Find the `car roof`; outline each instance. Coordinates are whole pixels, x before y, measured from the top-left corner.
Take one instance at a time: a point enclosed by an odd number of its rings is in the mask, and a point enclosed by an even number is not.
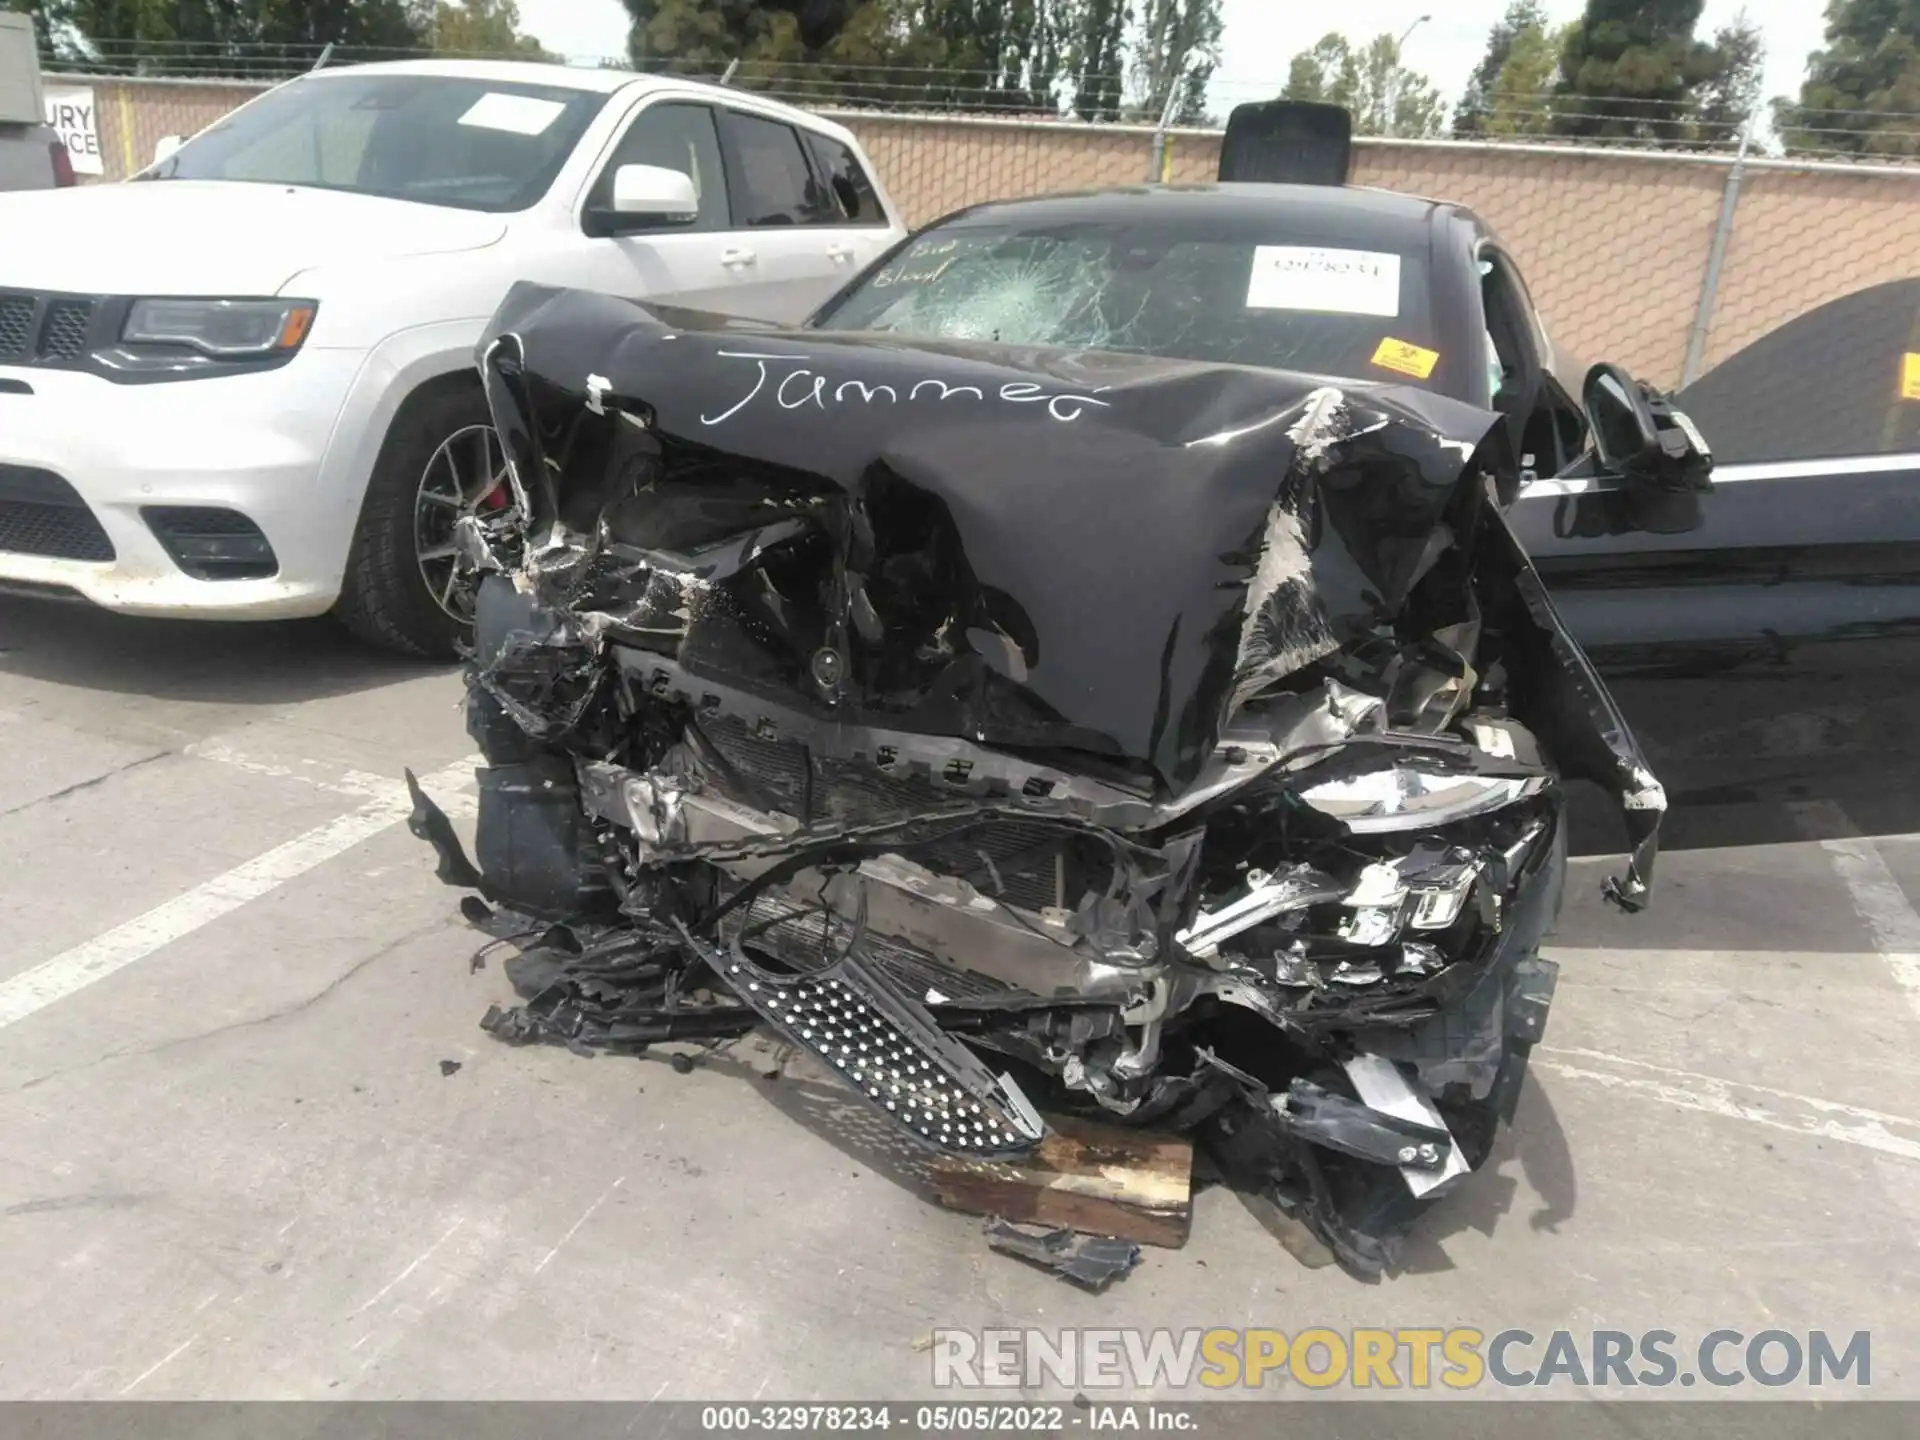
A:
[[[1255,222],[1280,216],[1318,228],[1336,229],[1357,243],[1398,247],[1425,240],[1431,227],[1442,215],[1467,213],[1449,202],[1367,187],[1233,183],[1119,186],[976,205],[951,217],[958,224],[1087,223],[1118,226],[1155,223]]]
[[[322,80],[368,74],[475,79],[494,83],[541,85],[609,96],[619,93],[637,95],[656,91],[745,104],[762,111],[804,123],[812,129],[851,141],[851,132],[822,116],[746,91],[679,76],[651,75],[621,69],[573,66],[529,61],[436,59],[381,62],[331,67],[302,76],[301,80]]]
[[[608,95],[641,78],[632,72],[523,61],[438,59],[397,61],[335,66],[316,71],[303,78],[318,80],[348,78],[359,75],[432,76],[465,78],[496,82],[545,85]]]

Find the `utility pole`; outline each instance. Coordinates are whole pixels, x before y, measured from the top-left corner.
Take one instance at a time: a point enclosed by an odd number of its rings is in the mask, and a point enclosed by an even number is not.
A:
[[[1432,19],[1431,13],[1421,15],[1410,24],[1396,43],[1392,60],[1393,68],[1389,76],[1387,89],[1385,127],[1388,138],[1396,137],[1398,132],[1397,107],[1401,89],[1402,57],[1406,41],[1418,27]]]

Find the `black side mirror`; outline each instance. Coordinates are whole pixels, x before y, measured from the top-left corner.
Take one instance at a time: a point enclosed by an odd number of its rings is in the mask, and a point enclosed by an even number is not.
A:
[[[1706,441],[1689,418],[1673,408],[1665,396],[1615,365],[1601,364],[1589,370],[1583,389],[1583,403],[1602,468],[1630,480],[1645,482],[1667,490],[1686,491],[1706,489],[1714,461]]]
[[[1636,382],[1620,366],[1596,365],[1588,372],[1583,387],[1583,402],[1598,458],[1604,469],[1624,476],[1656,462],[1659,451],[1658,435],[1651,411]]]
[[[1665,396],[1615,365],[1600,364],[1588,371],[1583,388],[1584,406],[1601,470],[1625,480],[1626,500],[1635,527],[1659,533],[1676,533],[1698,527],[1701,517],[1698,495],[1709,489],[1713,460],[1709,445],[1687,416],[1673,408]]]

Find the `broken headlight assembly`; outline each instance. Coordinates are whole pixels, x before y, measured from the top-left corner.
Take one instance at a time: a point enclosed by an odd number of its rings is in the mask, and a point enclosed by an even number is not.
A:
[[[1300,791],[1300,800],[1320,813],[1343,824],[1355,834],[1373,834],[1412,830],[1455,823],[1499,810],[1539,792],[1546,783],[1545,777],[1501,777],[1456,773],[1412,763],[1396,763],[1349,776],[1320,782]]]
[[[1660,794],[1616,709],[1558,620],[1497,509],[1498,417],[1422,391],[1234,367],[887,337],[706,333],[619,299],[521,284],[478,349],[495,423],[525,485],[521,538],[486,536],[467,717],[482,754],[476,866],[423,796],[413,826],[441,852],[441,877],[481,892],[485,922],[523,937],[508,971],[522,1000],[482,1021],[501,1040],[631,1052],[666,1041],[712,1042],[765,1026],[813,1056],[909,1143],[956,1156],[1018,1154],[1068,1115],[1174,1131],[1206,1147],[1225,1182],[1292,1210],[1355,1272],[1378,1273],[1416,1213],[1484,1164],[1543,1030],[1555,967],[1538,952],[1558,913],[1567,855],[1560,769],[1612,789],[1635,842],[1618,896],[1638,902],[1652,871]],[[1033,406],[1035,393],[1099,397],[1099,405]]]

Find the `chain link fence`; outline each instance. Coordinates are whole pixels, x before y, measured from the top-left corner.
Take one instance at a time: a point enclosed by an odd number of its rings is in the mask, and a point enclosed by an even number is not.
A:
[[[1920,168],[1862,152],[1849,160],[1775,158],[1754,152],[1737,132],[1691,131],[1680,149],[1652,133],[1581,140],[1544,138],[1553,116],[1509,109],[1499,122],[1514,132],[1475,142],[1366,138],[1356,144],[1354,183],[1459,201],[1478,211],[1519,259],[1558,344],[1580,360],[1610,359],[1663,386],[1678,385],[1801,313],[1869,286],[1911,276],[1920,268]],[[990,199],[1142,182],[1201,183],[1215,178],[1220,148],[1219,130],[1116,119],[1093,123],[1064,116],[1061,96],[1027,94],[985,73],[739,66],[726,78],[735,87],[829,112],[856,132],[912,225]],[[104,181],[124,178],[148,164],[161,137],[193,134],[280,79],[313,67],[321,50],[260,54],[162,53],[148,46],[140,55],[99,53],[81,70],[47,76],[48,85],[92,90]],[[334,51],[328,63],[368,57]],[[1123,117],[1152,107],[1122,104]]]

